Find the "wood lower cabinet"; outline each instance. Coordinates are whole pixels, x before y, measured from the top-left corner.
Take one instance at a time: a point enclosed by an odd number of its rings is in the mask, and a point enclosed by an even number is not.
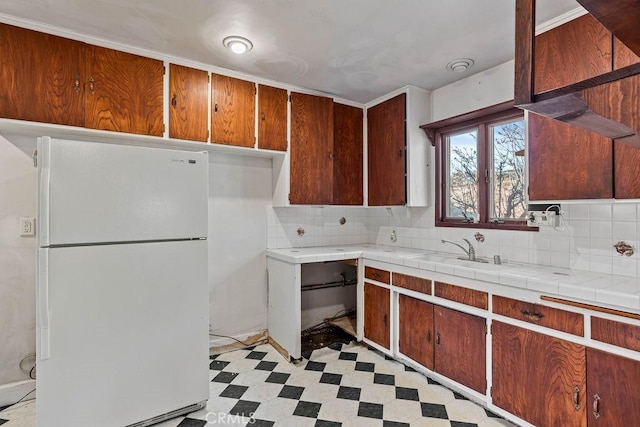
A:
[[[401,353],[429,369],[433,371],[435,367],[434,360],[434,342],[435,336],[434,313],[434,305],[405,295],[399,295],[399,349]]]
[[[386,288],[368,283],[364,283],[364,337],[374,342],[387,349],[390,349],[390,290]]]
[[[613,69],[616,70],[640,62],[640,57],[634,53],[634,52],[621,42],[618,38],[614,36],[613,39]]]
[[[85,43],[0,23],[0,44],[1,48],[0,61],[0,117],[14,119],[84,127],[84,99],[86,78],[85,67]]]
[[[254,147],[256,142],[255,133],[255,102],[256,90],[255,83],[227,76],[212,74],[212,98],[211,143],[248,147]]]
[[[548,426],[577,427],[586,425],[586,412],[584,408],[587,403],[585,389],[586,382],[585,347],[574,343],[497,321],[492,323],[492,396],[493,404],[537,426]]]
[[[591,348],[586,348],[587,378],[586,408],[587,416],[587,426],[625,427],[638,424],[640,420],[640,395],[637,388],[640,383],[640,362],[610,353]]]
[[[208,138],[208,93],[209,75],[207,71],[178,65],[170,63],[169,82],[169,137],[174,138],[206,142]]]
[[[333,107],[334,112],[333,137],[333,156],[334,160],[333,171],[333,196],[332,205],[363,205],[363,109],[334,102]]]
[[[263,85],[258,85],[258,148],[282,151],[287,151],[287,107],[288,99],[287,90]]]

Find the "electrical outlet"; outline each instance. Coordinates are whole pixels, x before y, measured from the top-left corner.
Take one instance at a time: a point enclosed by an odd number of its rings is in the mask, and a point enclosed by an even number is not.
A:
[[[20,235],[23,236],[35,236],[35,218],[20,218]]]
[[[558,227],[559,225],[560,217],[554,211],[532,212],[534,211],[528,213],[527,221],[527,225],[532,226],[547,226]]]

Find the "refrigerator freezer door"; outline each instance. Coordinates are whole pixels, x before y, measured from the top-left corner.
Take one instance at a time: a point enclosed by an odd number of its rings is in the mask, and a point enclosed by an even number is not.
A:
[[[208,157],[207,152],[194,152],[77,141],[60,140],[43,137],[38,140],[39,166],[39,246],[66,245],[108,242],[162,240],[207,237]]]
[[[47,298],[38,297],[38,305],[48,303],[48,308],[38,307],[37,321],[39,337],[43,323],[47,325],[50,339],[37,341],[38,365],[36,410],[38,427],[83,426],[102,427],[125,426],[207,400],[209,396],[208,355],[208,328],[209,322],[207,268],[207,240],[39,249],[39,264],[46,263],[47,284],[39,283],[38,292],[45,286],[48,290]],[[40,354],[49,354],[43,361]],[[42,345],[50,346],[45,352]],[[46,314],[49,320],[40,318]]]

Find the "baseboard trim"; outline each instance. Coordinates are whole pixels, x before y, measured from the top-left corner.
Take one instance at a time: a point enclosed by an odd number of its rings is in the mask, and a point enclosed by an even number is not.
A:
[[[10,383],[4,385],[0,385],[0,407],[8,406],[14,404],[22,398],[29,393],[31,394],[23,400],[30,400],[35,398],[35,393],[31,393],[36,387],[36,380],[27,380]]]
[[[210,354],[215,354],[242,348],[258,344],[267,341],[268,335],[266,330],[261,330],[259,331],[254,331],[237,335],[232,338],[228,337],[210,337],[209,345],[210,349]],[[237,341],[243,341],[241,343]]]

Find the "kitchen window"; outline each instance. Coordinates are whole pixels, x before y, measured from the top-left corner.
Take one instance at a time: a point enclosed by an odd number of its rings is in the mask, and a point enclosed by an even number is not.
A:
[[[444,226],[530,230],[526,225],[525,123],[523,112],[507,103],[429,125],[435,131],[436,163],[436,226]]]

